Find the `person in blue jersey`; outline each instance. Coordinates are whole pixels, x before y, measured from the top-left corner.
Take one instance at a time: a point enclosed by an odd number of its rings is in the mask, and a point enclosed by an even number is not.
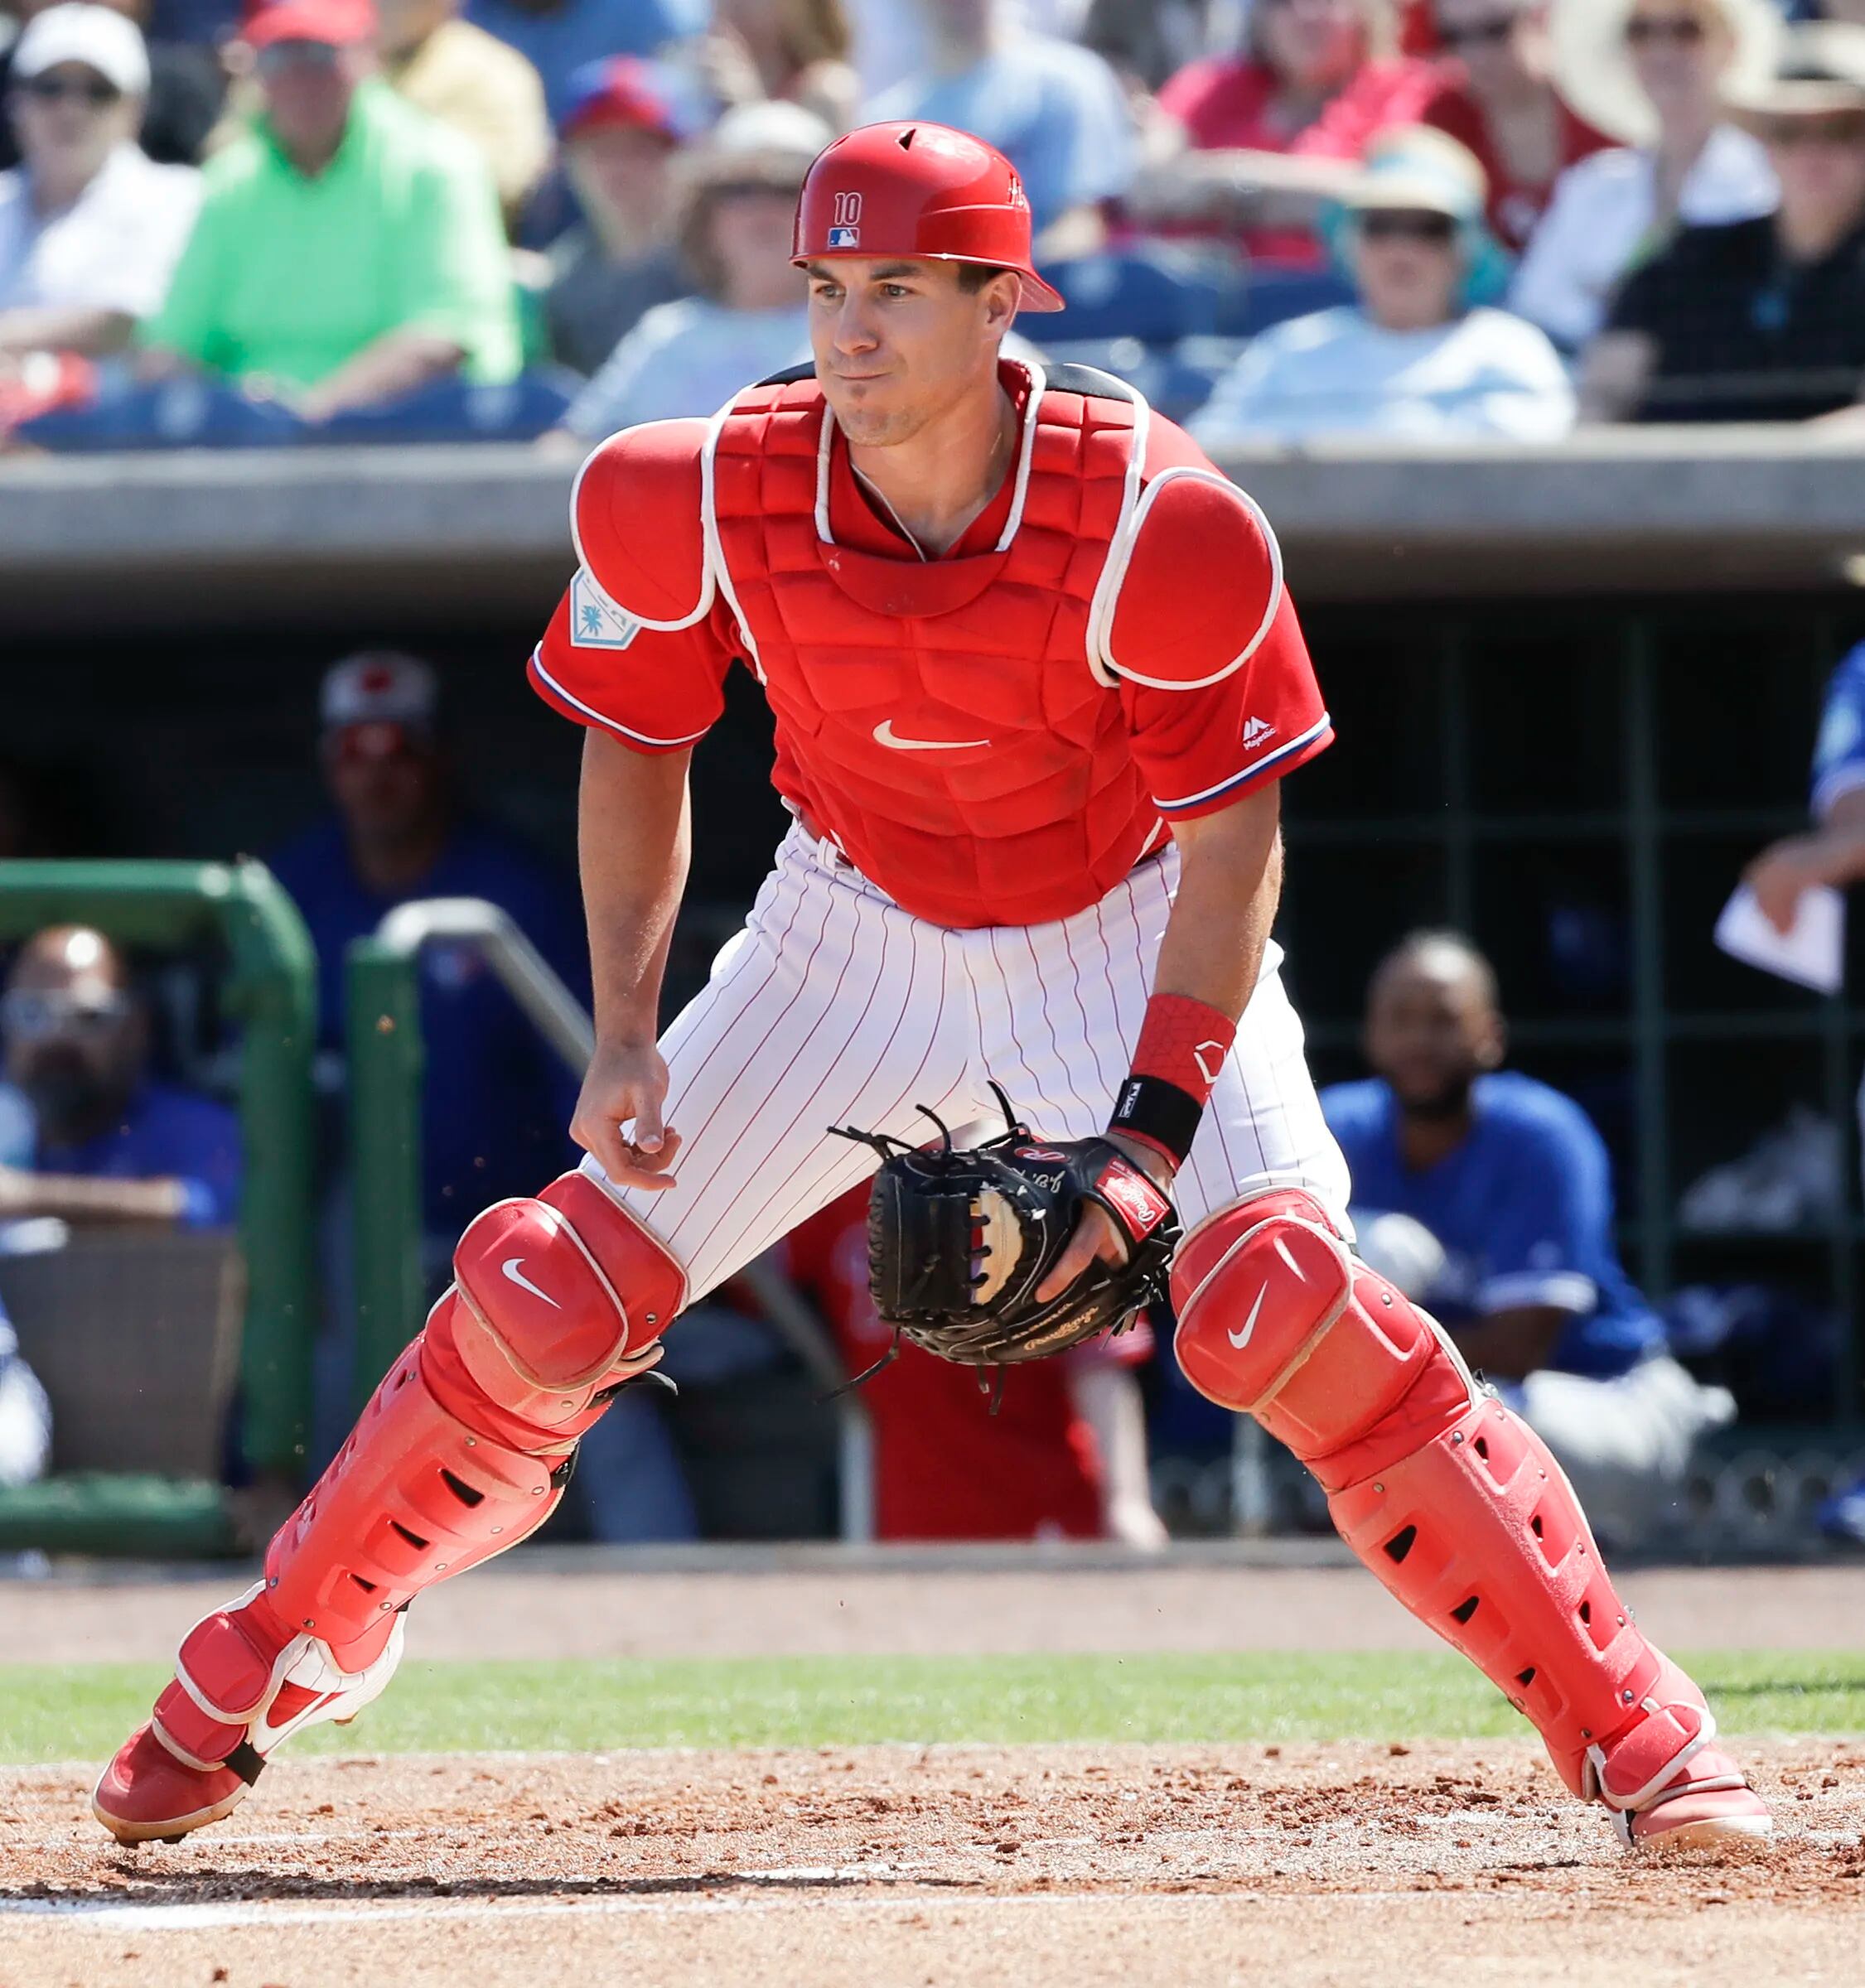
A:
[[[483,898],[505,910],[581,1001],[589,996],[579,901],[569,877],[512,836],[461,807],[438,729],[437,681],[429,665],[398,652],[373,651],[347,658],[327,672],[321,691],[321,763],[332,812],[269,859],[272,870],[304,916],[317,953],[320,1074],[334,1089],[345,1038],[345,956],[350,941],[374,932],[389,911],[409,901],[437,898]],[[521,1193],[539,1169],[567,1165],[572,1151],[567,1129],[578,1086],[469,942],[431,944],[420,958],[420,1016],[427,1061],[423,1094],[423,1225],[450,1248],[464,1214],[484,1199]]]
[[[1810,831],[1779,839],[1752,860],[1743,874],[1765,914],[1783,934],[1792,929],[1803,894],[1818,885],[1844,887],[1865,880],[1865,641],[1844,654],[1829,679],[1812,757],[1809,809],[1814,824]],[[1865,1477],[1830,1498],[1820,1510],[1820,1523],[1830,1537],[1865,1547]],[[1858,1100],[1862,1127],[1865,1127],[1865,1089]]]
[[[0,1004],[8,1083],[31,1111],[31,1154],[12,1165],[0,1159],[0,1222],[50,1216],[75,1224],[104,1223],[213,1229],[231,1228],[237,1219],[241,1165],[239,1121],[228,1106],[150,1075],[147,1021],[121,954],[103,934],[84,926],[43,929],[26,942],[12,965]]]
[[[1724,1390],[1702,1387],[1665,1353],[1663,1330],[1616,1257],[1610,1161],[1600,1136],[1578,1103],[1536,1078],[1503,1069],[1507,1039],[1494,971],[1482,954],[1459,934],[1428,931],[1408,935],[1379,966],[1370,986],[1364,1044],[1375,1076],[1323,1091],[1323,1112],[1349,1163],[1363,1255],[1396,1277],[1447,1326],[1466,1359],[1522,1412],[1575,1479],[1596,1522],[1622,1542],[1649,1524],[1701,1432],[1733,1418],[1733,1402]]]

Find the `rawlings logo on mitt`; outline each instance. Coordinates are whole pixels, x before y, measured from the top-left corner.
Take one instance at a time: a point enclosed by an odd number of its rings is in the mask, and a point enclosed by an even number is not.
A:
[[[993,1084],[1007,1123],[1005,1132],[977,1148],[956,1149],[943,1122],[925,1111],[942,1136],[939,1146],[919,1150],[896,1139],[840,1127],[830,1129],[873,1147],[884,1160],[872,1189],[868,1228],[871,1286],[879,1315],[911,1341],[948,1360],[983,1367],[1003,1366],[1056,1353],[1101,1333],[1124,1330],[1144,1306],[1164,1297],[1170,1258],[1181,1232],[1169,1198],[1117,1146],[1105,1139],[1041,1144],[1017,1119],[1002,1089]],[[1032,1295],[1065,1248],[1088,1202],[1104,1209],[1128,1248],[1127,1260],[1118,1266],[1097,1261],[1057,1297],[1040,1305]]]

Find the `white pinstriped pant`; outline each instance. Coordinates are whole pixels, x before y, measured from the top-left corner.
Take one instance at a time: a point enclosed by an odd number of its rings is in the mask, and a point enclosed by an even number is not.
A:
[[[917,919],[796,826],[786,837],[743,930],[720,954],[708,986],[674,1022],[660,1045],[670,1071],[665,1122],[682,1135],[674,1189],[618,1196],[686,1267],[690,1304],[876,1168],[872,1152],[827,1130],[848,1124],[922,1143],[935,1134],[917,1106],[988,1135],[1003,1122],[986,1081],[994,1078],[1038,1136],[1076,1140],[1102,1132],[1138,1035],[1178,870],[1176,847],[1148,860],[1097,905],[1066,919],[1030,926],[951,929]],[[1344,1223],[1348,1173],[1322,1116],[1304,1057],[1302,1029],[1281,984],[1273,946],[1174,1194],[1186,1227],[1241,1196],[1273,1186],[1306,1187]]]

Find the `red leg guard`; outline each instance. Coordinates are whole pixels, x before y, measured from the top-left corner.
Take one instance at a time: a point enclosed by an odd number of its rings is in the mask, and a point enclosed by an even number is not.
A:
[[[536,1199],[498,1204],[469,1226],[455,1255],[456,1281],[379,1387],[340,1453],[269,1546],[263,1585],[197,1624],[181,1645],[176,1681],[100,1780],[93,1806],[104,1825],[123,1841],[183,1833],[229,1812],[274,1745],[304,1725],[352,1715],[384,1687],[399,1656],[402,1611],[417,1593],[513,1546],[543,1523],[559,1498],[576,1443],[619,1387],[659,1360],[660,1331],[684,1301],[685,1274],[669,1252],[591,1180],[570,1173]]]
[[[554,1507],[576,1438],[600,1416],[616,1387],[658,1360],[660,1330],[684,1300],[684,1273],[666,1250],[593,1182],[574,1172],[558,1178],[539,1199],[498,1203],[467,1228],[454,1255],[457,1283],[435,1306],[424,1332],[398,1362],[318,1484],[271,1544],[266,1566],[269,1603],[289,1629],[315,1633],[346,1664],[359,1648],[374,1654],[394,1613],[425,1587],[507,1550],[541,1524]]]
[[[1254,1416],[1316,1474],[1341,1534],[1398,1600],[1474,1662],[1536,1725],[1568,1788],[1624,1811],[1644,1809],[1701,1786],[1685,1770],[1715,1730],[1700,1691],[1644,1638],[1613,1590],[1573,1490],[1541,1440],[1498,1402],[1481,1392],[1437,1325],[1350,1253],[1311,1196],[1280,1191],[1208,1217],[1180,1246],[1173,1272],[1179,1360],[1193,1385],[1220,1404]]]

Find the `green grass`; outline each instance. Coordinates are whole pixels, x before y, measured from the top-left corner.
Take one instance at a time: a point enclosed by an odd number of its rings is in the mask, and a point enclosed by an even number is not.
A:
[[[389,1693],[348,1730],[322,1727],[293,1744],[293,1751],[608,1750],[629,1746],[791,1746],[877,1742],[1246,1741],[1472,1738],[1526,1732],[1523,1721],[1474,1672],[1452,1655],[1257,1654],[963,1657],[721,1659],[407,1663]],[[0,1667],[0,1763],[102,1759],[141,1718],[166,1674],[144,1666]],[[1865,1734],[1865,1654],[1753,1652],[1691,1658],[1730,1732]]]

